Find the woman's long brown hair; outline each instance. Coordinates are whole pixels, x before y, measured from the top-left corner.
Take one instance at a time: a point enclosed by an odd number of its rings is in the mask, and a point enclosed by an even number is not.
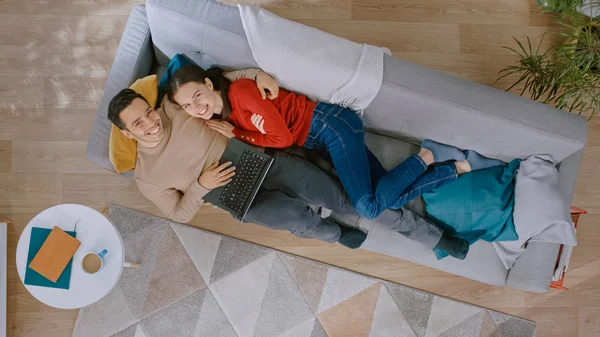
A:
[[[195,82],[202,84],[206,83],[206,77],[213,83],[214,90],[220,91],[220,94],[223,101],[223,108],[221,114],[213,114],[213,118],[227,120],[231,113],[231,105],[228,96],[228,92],[231,81],[224,76],[224,69],[217,67],[213,67],[207,70],[205,70],[195,65],[189,64],[176,70],[170,80],[167,90],[167,97],[173,102],[179,104],[174,97],[175,93],[186,83]]]

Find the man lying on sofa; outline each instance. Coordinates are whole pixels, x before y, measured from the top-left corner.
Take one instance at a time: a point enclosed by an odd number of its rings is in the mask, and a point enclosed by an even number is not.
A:
[[[203,203],[203,198],[210,190],[228,184],[235,173],[229,162],[218,165],[229,139],[209,128],[202,119],[190,117],[177,105],[165,98],[158,109],[154,110],[142,96],[129,89],[124,89],[110,101],[108,117],[128,138],[137,140],[137,162],[135,170],[136,181],[141,193],[155,204],[169,219],[185,223],[191,220]],[[341,226],[332,219],[322,217],[309,206],[314,205],[345,214],[356,214],[339,182],[329,174],[299,156],[279,151],[274,153],[274,162],[244,220],[274,229],[287,230],[301,237],[317,239],[328,242],[337,242],[350,248],[358,248],[367,237],[361,230]],[[409,210],[400,209],[397,217],[385,225],[431,248],[435,247],[463,260],[469,247],[464,240],[447,235],[437,226]],[[277,82],[267,74],[258,70],[248,69],[227,73],[227,77],[233,81],[243,77],[255,79],[264,97],[275,98],[278,90]]]

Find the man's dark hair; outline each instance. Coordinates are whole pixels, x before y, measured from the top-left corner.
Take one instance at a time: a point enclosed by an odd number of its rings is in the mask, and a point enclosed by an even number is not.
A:
[[[231,81],[224,76],[224,70],[219,67],[212,67],[207,70],[192,64],[187,64],[175,71],[169,83],[167,94],[168,98],[173,102],[179,104],[174,97],[175,93],[185,84],[191,82],[196,82],[204,85],[206,77],[212,81],[214,90],[219,91],[223,102],[223,108],[220,115],[214,114],[212,119],[220,119],[227,120],[232,110],[228,95],[229,88]]]
[[[127,88],[122,90],[116,95],[112,98],[109,104],[108,111],[108,119],[116,126],[122,130],[127,129],[120,118],[120,113],[129,106],[130,106],[135,99],[139,98],[143,100],[148,103],[146,99],[140,94],[131,89]]]

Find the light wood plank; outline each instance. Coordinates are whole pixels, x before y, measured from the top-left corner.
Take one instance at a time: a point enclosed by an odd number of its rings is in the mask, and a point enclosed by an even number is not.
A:
[[[116,46],[63,46],[54,45],[42,48],[35,46],[4,46],[0,47],[0,62],[7,66],[0,69],[0,75],[17,76],[25,76],[32,81],[39,81],[48,76],[67,77],[96,77],[107,78],[116,52]]]
[[[26,14],[35,15],[40,13],[49,14],[72,15],[86,14],[93,15],[127,15],[131,10],[134,4],[144,4],[145,0],[97,0],[93,1],[71,0],[31,0],[27,1],[17,0],[4,0],[0,2],[0,13],[9,14]]]
[[[480,24],[460,24],[460,49],[461,53],[483,53],[497,55],[502,54],[514,55],[515,54],[511,51],[502,47],[506,46],[519,50],[518,45],[513,38],[517,38],[527,48],[526,36],[530,38],[534,52],[539,46],[540,53],[548,49],[564,39],[559,33],[562,29],[557,28],[550,30],[546,27],[513,26]]]
[[[588,135],[587,139],[588,141],[588,145],[593,147],[596,146],[600,146],[600,120],[596,118],[595,118],[590,121],[588,121]],[[584,154],[585,156],[585,152],[584,150]],[[587,150],[587,145],[586,148]]]
[[[113,175],[112,173],[103,169],[87,160],[85,156],[85,149],[88,142],[62,141],[13,141],[12,172],[28,172],[51,173],[101,173]]]
[[[0,14],[0,45],[5,45],[26,46],[30,48],[45,46],[83,44],[85,41],[85,16],[41,15]]]
[[[585,148],[581,167],[580,168],[579,174],[583,176],[592,176],[592,179],[598,173],[598,169],[600,164],[600,146],[587,145]]]
[[[39,304],[39,302],[30,295],[24,295],[16,298],[8,297],[9,304],[7,304],[8,309],[15,313],[13,318],[9,315],[7,321],[9,325],[8,336],[23,337],[58,336],[67,337],[72,336],[75,323],[79,310],[66,310],[58,309]],[[29,303],[23,303],[24,299],[30,299]]]
[[[6,173],[10,172],[11,167],[12,153],[11,146],[12,142],[10,141],[0,141],[0,172],[5,173]]]
[[[522,0],[508,0],[504,1],[484,0],[475,1],[455,0],[430,0],[426,1],[412,0],[353,0],[352,15],[353,20],[401,21],[408,22],[457,23],[501,24],[508,25],[527,25],[529,21],[529,4]]]
[[[600,206],[597,201],[600,194],[600,183],[598,180],[597,175],[579,175],[576,185],[576,192],[573,198],[573,204],[585,209],[591,212],[596,214],[600,214]]]
[[[525,300],[523,292],[518,290],[506,287],[492,287],[488,285],[477,282],[465,285],[463,290],[455,291],[450,293],[445,291],[445,295],[461,301],[473,304],[486,308],[502,308],[502,310],[511,310],[524,307],[525,303]],[[441,284],[439,284],[440,289],[445,287]],[[463,281],[457,281],[460,283]]]
[[[450,53],[459,51],[459,37],[458,26],[453,24],[433,24],[369,21],[331,20],[300,19],[295,21],[323,30],[327,32],[360,43],[367,43],[382,47],[386,47],[395,52],[446,52]]]
[[[8,109],[12,111],[18,108],[23,108],[42,109],[44,106],[44,80],[39,78],[32,78],[26,75],[24,76],[3,76],[0,82],[0,109]]]
[[[24,212],[39,211],[48,207],[61,203],[62,197],[62,174],[17,173],[0,173],[0,212]]]
[[[517,315],[538,322],[537,327],[536,336],[551,337],[578,336],[578,325],[576,324],[579,315],[577,307],[550,308],[544,307],[536,307],[521,312]]]
[[[105,46],[113,49],[119,45],[121,37],[126,25],[128,19],[128,15],[91,15],[86,17],[85,44],[92,46]],[[112,57],[111,59],[108,61],[112,61]]]
[[[550,14],[543,10],[537,1],[538,0],[529,0],[529,6],[530,4],[529,11],[530,15],[529,26],[557,27],[561,25],[557,23],[557,16],[553,14]]]
[[[101,99],[106,82],[106,78],[70,77],[46,77],[44,81],[45,88],[44,93],[44,106],[50,108],[71,108],[96,109]]]
[[[294,0],[252,0],[248,1],[232,0],[226,0],[222,3],[236,5],[240,3],[258,5],[277,15],[290,19],[299,19],[303,18],[318,19],[327,19],[331,20],[340,19],[350,19],[352,14],[351,4],[351,0],[314,0],[310,1]]]
[[[93,109],[0,109],[0,139],[5,140],[40,140],[85,141],[88,139],[89,133],[96,116],[96,111]]]
[[[581,306],[596,306],[600,301],[600,292],[598,289],[598,278],[600,275],[600,259],[586,265],[586,269],[578,268],[569,269],[569,274],[565,280],[564,286],[568,288],[568,291],[560,290],[553,290],[546,294],[525,294],[525,307],[532,307],[559,308],[572,307],[574,302]],[[591,269],[596,269],[596,273],[590,273]]]
[[[600,214],[589,214],[585,215],[580,218],[577,233],[578,245],[574,250],[569,268],[570,272],[573,272],[581,276],[586,276],[585,273],[589,271],[588,275],[596,276],[600,276],[600,270],[595,268],[596,267],[599,259],[597,248],[597,243],[600,242],[600,226],[596,225],[600,222]]]
[[[600,336],[600,306],[584,306],[579,308],[579,337]]]
[[[154,207],[152,203],[142,196],[133,180],[112,174],[108,175],[104,174],[76,174],[66,174],[63,179],[63,203],[76,203],[85,205],[91,207],[106,207],[109,203],[113,203],[127,207]]]

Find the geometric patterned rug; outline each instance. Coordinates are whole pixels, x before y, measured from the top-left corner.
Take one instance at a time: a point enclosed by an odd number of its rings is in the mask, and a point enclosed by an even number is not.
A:
[[[524,337],[535,336],[535,323],[512,316],[453,300],[242,241],[173,222],[117,206],[110,206],[108,216],[121,233],[125,244],[126,260],[141,262],[141,269],[125,268],[117,286],[104,298],[91,306],[81,309],[74,330],[73,337],[338,337],[435,337],[460,337],[464,336],[489,337]]]

